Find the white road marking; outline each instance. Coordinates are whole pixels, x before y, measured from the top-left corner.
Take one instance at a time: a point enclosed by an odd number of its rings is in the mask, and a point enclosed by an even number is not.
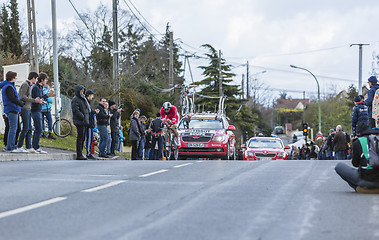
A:
[[[0,213],[0,219],[3,218],[17,214],[28,211],[45,206],[58,202],[62,201],[67,199],[67,197],[58,197],[56,198],[55,198],[44,201],[26,206],[12,210]]]
[[[199,162],[204,162],[204,160],[199,160],[201,161],[196,161],[198,162],[201,163]]]
[[[186,166],[193,164],[194,163],[188,163],[184,164],[173,166],[174,168],[178,168]]]
[[[118,185],[119,184],[126,182],[126,180],[121,180],[117,181],[114,181],[107,184],[106,184],[96,187],[80,191],[83,192],[93,192],[107,188]]]
[[[157,171],[141,175],[138,177],[146,177],[157,174],[162,173],[168,171],[167,169],[163,169],[158,171]]]

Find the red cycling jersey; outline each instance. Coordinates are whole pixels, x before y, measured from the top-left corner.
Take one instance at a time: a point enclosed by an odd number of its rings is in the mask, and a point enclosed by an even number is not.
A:
[[[160,108],[161,119],[170,119],[173,124],[177,124],[179,121],[179,116],[177,110],[178,109],[174,106],[171,106],[171,108],[169,113],[167,116],[162,106],[161,110]]]

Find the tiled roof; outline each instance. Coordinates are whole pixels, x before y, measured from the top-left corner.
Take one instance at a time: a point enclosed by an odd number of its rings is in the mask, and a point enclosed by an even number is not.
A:
[[[280,108],[291,109],[305,108],[310,102],[310,100],[308,99],[293,99],[289,98],[291,99],[277,99],[277,104],[276,108]]]

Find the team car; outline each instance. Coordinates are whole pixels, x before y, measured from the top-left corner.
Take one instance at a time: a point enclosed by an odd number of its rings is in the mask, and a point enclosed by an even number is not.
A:
[[[179,159],[194,158],[203,158],[218,159],[220,158],[225,160],[236,159],[235,136],[233,132],[236,128],[232,125],[230,125],[225,115],[221,115],[208,113],[206,114],[195,114],[186,116],[182,118],[178,126],[178,130],[180,137]]]
[[[271,160],[288,160],[288,155],[285,150],[284,144],[280,138],[266,137],[252,137],[248,142],[245,150],[243,154],[243,160],[262,160],[266,159]]]

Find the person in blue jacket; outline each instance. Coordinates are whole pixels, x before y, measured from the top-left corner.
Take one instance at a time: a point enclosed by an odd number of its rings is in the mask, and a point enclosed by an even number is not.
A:
[[[53,135],[53,122],[51,112],[51,105],[53,102],[53,98],[51,97],[47,97],[46,102],[47,103],[42,106],[41,115],[42,113],[42,137],[51,139],[55,140],[56,139]],[[43,95],[47,95],[48,91],[49,93],[49,88],[48,84],[47,84],[43,86],[42,93]],[[47,119],[48,125],[48,135],[45,134],[45,118]]]
[[[9,70],[6,74],[6,81],[3,81],[0,85],[1,90],[2,88],[2,97],[4,109],[4,113],[8,116],[9,128],[7,139],[7,151],[14,152],[18,152],[15,145],[16,141],[16,132],[18,127],[19,115],[21,111],[21,107],[25,104],[19,99],[18,93],[15,87],[16,78],[18,73]]]
[[[376,120],[372,118],[372,105],[375,93],[378,88],[379,90],[379,85],[377,84],[378,80],[377,80],[376,76],[372,76],[368,79],[368,83],[370,87],[370,90],[369,88],[367,99],[363,102],[368,108],[369,124],[370,128],[374,128],[376,126],[375,121]]]
[[[362,100],[361,96],[356,96],[354,99],[355,105],[353,109],[352,116],[352,132],[354,136],[358,135],[361,133],[357,132],[357,128],[358,124],[363,123],[365,123],[367,126],[369,123],[368,107],[365,104],[364,106],[363,99]]]

